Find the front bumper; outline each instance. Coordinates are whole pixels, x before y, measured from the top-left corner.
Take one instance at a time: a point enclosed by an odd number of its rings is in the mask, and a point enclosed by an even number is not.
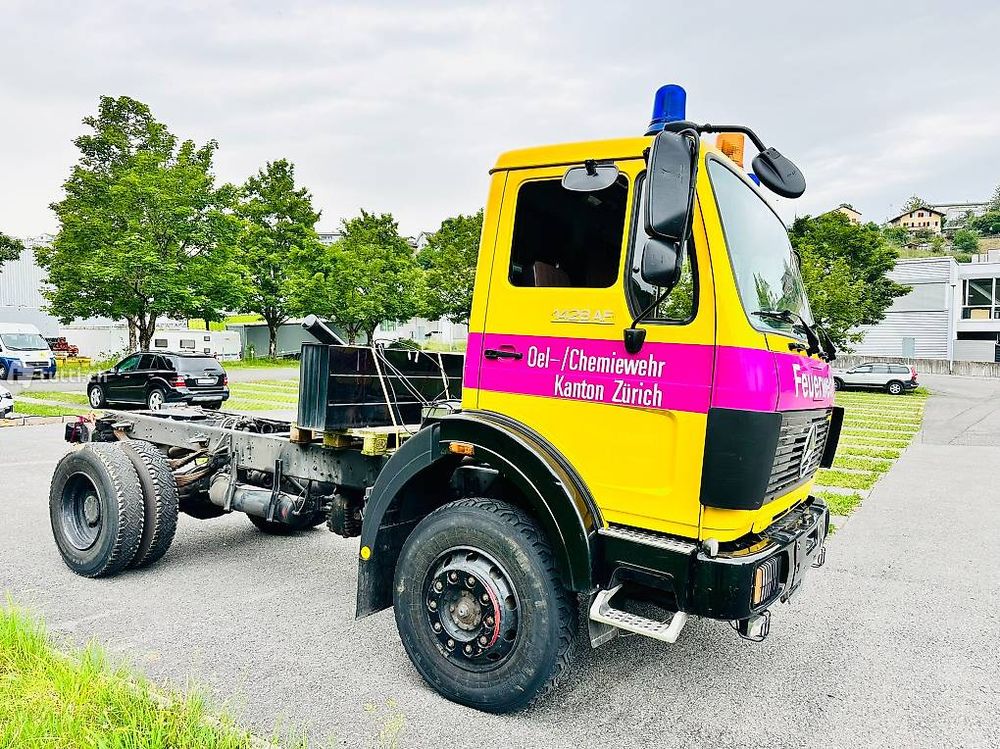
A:
[[[829,510],[821,499],[810,497],[752,539],[722,545],[714,556],[702,545],[640,531],[630,532],[613,531],[599,534],[603,542],[602,560],[608,588],[623,581],[638,586],[668,607],[695,616],[724,620],[745,620],[766,610],[777,601],[785,601],[799,590],[812,566],[819,566],[829,528]],[[754,601],[755,585],[766,594]]]
[[[785,601],[798,591],[811,567],[820,560],[829,528],[829,510],[822,500],[810,496],[807,501],[782,517],[764,531],[752,545],[721,550],[714,558],[699,550],[693,567],[691,598],[695,614],[717,619],[740,620],[765,610],[778,600]],[[754,589],[757,570],[762,568],[775,571],[773,592],[754,602]]]
[[[50,363],[43,366],[32,366],[24,363],[11,361],[9,364],[9,376],[15,379],[26,378],[30,379],[34,377],[53,377],[56,372],[56,367],[55,363]]]

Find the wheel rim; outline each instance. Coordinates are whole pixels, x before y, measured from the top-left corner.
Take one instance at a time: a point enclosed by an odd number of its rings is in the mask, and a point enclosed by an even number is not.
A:
[[[500,564],[480,550],[464,547],[449,550],[439,555],[431,566],[423,586],[426,620],[442,654],[452,662],[465,670],[478,672],[492,670],[504,662],[513,652],[519,631],[518,600],[509,576]]]
[[[99,537],[103,526],[103,516],[99,494],[95,485],[86,475],[78,473],[70,477],[63,488],[61,497],[62,519],[62,526],[66,537],[77,550],[84,551],[92,547]]]
[[[895,384],[890,385],[890,390],[893,394],[897,394],[900,392],[901,388],[899,385],[894,383]]]
[[[6,379],[7,377],[7,370],[5,365],[0,365],[0,379]]]
[[[91,406],[96,408],[101,406],[102,400],[102,396],[100,388],[93,388],[90,393],[90,402]]]
[[[159,410],[162,406],[164,401],[163,396],[159,391],[154,391],[149,394],[148,401],[149,410]]]

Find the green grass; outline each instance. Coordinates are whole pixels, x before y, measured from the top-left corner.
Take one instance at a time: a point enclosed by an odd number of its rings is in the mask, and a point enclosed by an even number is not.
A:
[[[820,470],[816,477],[817,495],[826,500],[833,514],[848,515],[858,508],[864,495],[860,492],[871,488],[883,473],[889,470],[919,430],[928,393],[924,387],[901,397],[883,393],[858,391],[837,392],[836,404],[845,407],[845,419],[833,468]],[[823,491],[823,486],[860,490],[850,493]]]
[[[251,735],[224,715],[213,714],[202,696],[196,693],[160,692],[142,677],[119,665],[113,665],[97,644],[67,655],[57,652],[40,622],[9,606],[0,608],[0,747],[71,749],[97,747],[104,749],[159,747],[175,749],[248,749],[253,746]]]
[[[70,404],[64,405],[54,405],[32,402],[26,399],[20,397],[15,400],[14,416],[67,416],[76,415],[89,412],[90,408],[81,408]]]
[[[841,470],[831,469],[822,469],[817,473],[816,483],[821,486],[850,488],[855,489],[868,489],[872,487],[879,477],[880,473],[870,472],[853,473]]]
[[[866,457],[846,455],[842,456],[838,454],[832,467],[846,469],[872,471],[880,473],[887,472],[894,462],[893,460],[885,460],[873,459]]]
[[[856,493],[851,493],[847,494],[825,491],[820,491],[815,493],[815,495],[826,502],[830,510],[831,514],[836,515],[846,516],[850,514],[859,507],[863,500],[862,494]]]
[[[228,360],[222,362],[223,367],[228,370],[253,369],[282,368],[298,368],[299,362],[292,359],[253,358],[255,359]]]

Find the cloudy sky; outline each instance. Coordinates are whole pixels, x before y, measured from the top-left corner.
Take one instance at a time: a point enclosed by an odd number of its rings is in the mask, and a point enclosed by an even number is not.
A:
[[[784,215],[819,212],[850,201],[870,219],[883,220],[913,192],[933,202],[985,199],[1000,179],[1000,4],[987,0],[951,2],[761,2],[751,7],[741,2],[471,2],[193,1],[0,0],[0,230],[25,237],[57,228],[49,208],[77,156],[71,140],[82,132],[81,118],[95,111],[99,95],[128,95],[148,103],[157,117],[183,138],[220,141],[216,170],[222,180],[242,181],[267,160],[289,157],[323,213],[320,228],[329,228],[361,208],[395,213],[405,233],[436,228],[443,217],[476,210],[485,198],[487,172],[499,152],[513,147],[643,133],[653,92],[660,83],[679,82],[688,89],[688,117],[702,121],[746,123],[800,165],[810,185],[805,197],[779,205]]]

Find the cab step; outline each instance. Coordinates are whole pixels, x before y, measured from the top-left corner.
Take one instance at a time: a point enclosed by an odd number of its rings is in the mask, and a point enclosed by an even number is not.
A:
[[[686,612],[676,612],[666,621],[662,622],[644,617],[611,606],[611,600],[623,587],[619,585],[612,588],[598,592],[590,608],[590,619],[601,624],[610,626],[616,629],[641,635],[663,642],[671,644],[675,643],[688,618]]]

